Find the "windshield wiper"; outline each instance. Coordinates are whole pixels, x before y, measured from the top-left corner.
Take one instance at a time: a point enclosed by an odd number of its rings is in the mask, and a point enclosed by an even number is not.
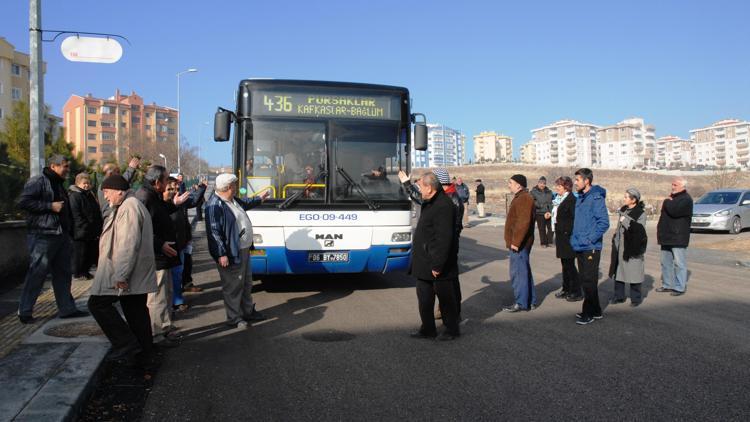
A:
[[[374,202],[367,194],[360,184],[354,181],[349,174],[345,171],[343,167],[338,167],[337,165],[336,169],[339,174],[344,178],[346,182],[350,184],[357,192],[367,204],[370,209],[373,210],[379,209],[379,205]]]
[[[318,180],[327,176],[326,171],[321,171],[313,180],[313,181],[308,183],[300,190],[296,192],[291,196],[287,198],[284,202],[278,205],[277,209],[286,209],[302,195],[306,191]]]

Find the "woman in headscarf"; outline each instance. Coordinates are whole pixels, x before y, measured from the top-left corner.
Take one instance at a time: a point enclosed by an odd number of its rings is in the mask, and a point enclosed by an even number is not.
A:
[[[647,244],[647,235],[645,230],[646,216],[640,192],[634,188],[628,188],[624,196],[624,204],[618,211],[619,218],[617,228],[613,237],[612,257],[609,275],[614,281],[614,296],[609,300],[610,304],[619,304],[625,302],[625,283],[630,284],[630,290],[631,306],[637,306],[641,304],[642,300],[641,286],[644,279],[644,255]]]

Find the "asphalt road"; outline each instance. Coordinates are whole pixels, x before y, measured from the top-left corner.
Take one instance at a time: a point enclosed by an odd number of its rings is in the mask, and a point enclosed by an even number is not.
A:
[[[178,323],[188,335],[180,348],[169,350],[144,409],[144,420],[491,420],[520,419],[593,420],[748,420],[750,416],[750,281],[747,268],[735,266],[735,257],[716,251],[690,250],[690,280],[686,296],[674,297],[652,291],[659,286],[658,248],[652,240],[646,259],[645,301],[642,306],[610,305],[604,311],[605,318],[585,327],[574,324],[581,303],[569,303],[553,297],[560,284],[560,265],[552,249],[534,248],[531,258],[540,306],[536,311],[513,314],[499,312],[501,306],[512,302],[507,253],[500,243],[503,229],[481,225],[464,231],[461,247],[463,311],[466,318],[459,341],[441,342],[412,339],[407,335],[419,325],[414,284],[406,275],[362,275],[327,277],[301,277],[259,282],[253,297],[269,319],[246,330],[226,329],[217,272],[204,251],[196,256],[196,280],[209,290],[188,298],[193,307]],[[612,291],[612,281],[600,282],[600,296],[604,304]],[[600,266],[605,272],[609,261],[607,247]]]

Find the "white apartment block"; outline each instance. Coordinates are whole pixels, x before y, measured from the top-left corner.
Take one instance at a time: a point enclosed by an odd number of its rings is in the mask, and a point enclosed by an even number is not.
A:
[[[750,122],[733,119],[719,121],[708,127],[690,131],[690,138],[694,147],[694,161],[695,165],[723,167],[748,167],[750,154],[749,139]]]
[[[693,148],[692,143],[688,140],[683,139],[676,136],[667,136],[656,139],[655,160],[655,165],[670,168],[688,167],[693,165]]]
[[[653,125],[646,125],[642,118],[630,118],[611,126],[599,128],[597,132],[597,139],[601,167],[608,168],[631,169],[654,165],[656,145],[655,129]]]
[[[513,157],[513,149],[512,138],[508,136],[496,133],[495,131],[484,131],[473,137],[474,147],[474,163],[493,162],[511,162]]]
[[[417,151],[412,148],[411,154],[412,166],[420,168],[437,167],[459,166],[464,163],[465,153],[465,136],[459,131],[440,124],[427,124],[428,130],[428,147],[426,151]]]
[[[532,138],[530,142],[534,147],[534,163],[540,165],[590,167],[597,164],[597,140],[596,135],[598,126],[573,120],[561,120],[544,127],[531,130]],[[528,150],[526,154],[527,160],[530,154]]]

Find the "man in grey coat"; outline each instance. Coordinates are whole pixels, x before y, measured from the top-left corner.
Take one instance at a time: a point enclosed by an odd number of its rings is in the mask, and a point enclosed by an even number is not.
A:
[[[152,222],[147,209],[129,190],[129,183],[121,175],[113,175],[103,181],[102,188],[111,210],[105,221],[101,237],[98,264],[88,303],[89,310],[113,346],[109,358],[113,360],[125,360],[132,363],[146,361],[151,357],[153,349],[151,324],[147,303],[147,294],[157,291]],[[124,321],[115,307],[116,302],[120,303],[126,321]]]

